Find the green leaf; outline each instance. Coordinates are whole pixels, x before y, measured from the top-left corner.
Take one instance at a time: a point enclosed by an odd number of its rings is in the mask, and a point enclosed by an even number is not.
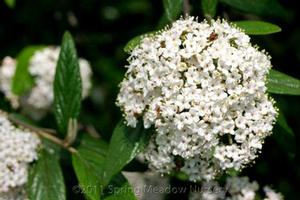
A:
[[[182,14],[183,6],[183,0],[163,0],[163,3],[167,19],[171,22],[175,20]]]
[[[80,146],[78,148],[78,153],[72,154],[72,161],[75,172],[77,177],[79,181],[80,188],[73,188],[76,189],[81,189],[73,192],[82,192],[88,199],[95,200],[99,200],[102,191],[100,182],[102,175],[102,168],[104,164],[104,160],[107,152],[108,146],[106,143],[101,140],[95,139],[90,137],[86,135],[83,135],[83,138],[81,138]]]
[[[263,16],[271,16],[285,18],[289,15],[288,11],[283,7],[281,6],[277,0],[221,0],[219,1],[239,10],[250,13]]]
[[[213,18],[215,16],[218,2],[218,0],[201,0],[202,11],[203,11],[205,17],[211,19],[209,18]]]
[[[4,1],[9,8],[14,8],[15,6],[15,0],[4,0]]]
[[[151,36],[155,35],[155,31],[151,31],[153,32],[149,32],[141,35],[136,36],[133,38],[128,42],[127,43],[124,48],[124,50],[126,53],[130,53],[134,48],[140,44],[143,39],[143,38],[147,37],[151,37]]]
[[[108,186],[112,188],[112,193],[111,195],[104,198],[104,200],[135,200],[137,199],[133,191],[134,191],[130,184],[126,181],[124,184],[118,187]]]
[[[36,126],[36,123],[31,119],[30,119],[23,115],[19,113],[10,112],[9,115],[9,119],[16,122],[16,123],[21,124],[26,124]]]
[[[128,42],[127,43],[124,48],[124,50],[126,53],[130,53],[135,47],[139,45],[141,41],[147,34],[144,34],[136,36],[133,38]]]
[[[101,165],[102,167],[104,161],[104,157],[100,154],[94,152],[87,149],[82,149],[77,153],[72,155],[72,161],[74,169],[80,185],[80,191],[86,195],[89,199],[94,200],[99,200],[102,189],[99,187],[101,187],[100,183],[101,171]]]
[[[28,196],[30,200],[66,200],[66,194],[64,181],[61,169],[58,160],[56,160],[54,155],[49,153],[44,150],[42,150],[38,160],[32,167],[29,172],[29,176],[28,180],[27,189]]]
[[[281,110],[280,108],[279,110],[279,114],[277,120],[278,125],[286,131],[286,133],[290,134],[288,135],[294,136],[293,130],[290,128],[282,111]]]
[[[233,168],[230,168],[226,170],[226,175],[227,173],[230,177],[234,177],[239,176],[240,172],[241,171],[238,171]]]
[[[122,174],[117,174],[119,175],[115,176],[111,183],[112,184],[109,184],[105,191],[106,193],[103,199],[106,200],[135,200],[137,199],[135,196],[133,188],[131,186],[126,179]]]
[[[168,176],[173,177],[179,180],[184,181],[188,181],[189,179],[189,177],[186,173],[178,171],[174,171],[169,174],[168,175]]]
[[[101,140],[95,139],[88,136],[84,135],[78,148],[78,153],[72,154],[72,161],[75,172],[80,184],[80,189],[76,185],[73,192],[82,192],[88,199],[95,200],[100,200],[100,195],[104,188],[101,184],[101,179],[103,172],[103,166],[105,166],[105,158],[107,154],[108,145]],[[135,196],[132,190],[130,190],[130,186],[126,179],[121,174],[117,174],[113,179],[105,191],[109,193],[104,195],[106,199],[112,200],[113,199],[117,199],[136,200]]]
[[[149,130],[144,129],[141,121],[136,128],[131,128],[126,126],[123,121],[119,122],[114,131],[110,143],[108,151],[108,155],[105,161],[103,180],[103,185],[106,186],[115,175],[121,171],[124,166],[134,159],[136,155],[142,151],[148,143],[150,137]]]
[[[169,19],[168,21],[165,11],[159,20],[158,23],[155,28],[158,30],[162,29],[168,25],[169,23],[170,25]]]
[[[300,80],[297,79],[287,75],[281,72],[274,70],[270,70],[270,71],[267,77],[267,86],[268,92],[276,94],[295,95],[300,95]]]
[[[39,50],[45,47],[41,45],[38,46],[29,46],[25,48],[21,51],[17,57],[17,61],[16,70],[14,76],[12,80],[12,90],[14,94],[18,95],[22,95],[30,90],[34,84],[34,82],[33,78],[30,74],[28,68],[29,68],[30,60],[34,53]]]
[[[69,121],[75,119],[79,116],[80,112],[81,105],[82,87],[79,64],[74,42],[70,33],[66,32],[63,37],[59,58],[57,64],[55,77],[54,84],[54,108],[55,116],[58,126],[60,132],[65,135],[67,132]]]
[[[57,160],[62,160],[62,155],[63,157],[64,153],[68,153],[69,152],[63,151],[62,147],[55,143],[45,138],[41,138],[43,147],[45,148],[45,151],[47,151],[53,155]]]
[[[83,148],[88,150],[93,151],[103,156],[106,156],[108,147],[108,144],[103,140],[92,137],[87,134],[83,134],[79,137],[80,141],[79,149]]]
[[[236,25],[240,28],[244,30],[246,34],[253,35],[264,35],[269,34],[276,33],[281,31],[281,28],[278,26],[267,22],[259,21],[237,21],[232,23],[236,24]]]

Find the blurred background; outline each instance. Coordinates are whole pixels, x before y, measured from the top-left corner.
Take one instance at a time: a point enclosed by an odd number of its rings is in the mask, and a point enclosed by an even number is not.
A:
[[[164,23],[163,16],[163,4],[161,0],[83,0],[17,0],[14,8],[9,8],[4,1],[0,0],[0,61],[7,55],[14,57],[26,46],[36,44],[59,45],[64,31],[69,30],[75,39],[79,56],[89,60],[93,68],[93,88],[91,97],[84,101],[83,109],[81,115],[81,122],[95,128],[107,142],[114,127],[121,117],[121,113],[115,105],[115,101],[118,90],[118,84],[122,80],[125,69],[127,54],[122,50],[127,42],[135,36],[158,29]],[[278,126],[275,127],[274,134],[266,140],[261,155],[254,164],[241,173],[248,174],[252,180],[256,180],[262,185],[268,184],[285,195],[287,199],[300,199],[300,153],[299,149],[300,139],[300,98],[295,96],[289,96],[273,95],[284,114],[292,131],[287,132]],[[271,55],[274,68],[296,78],[300,79],[300,29],[299,22],[300,16],[298,1],[282,0],[279,7],[270,6],[265,12],[247,12],[231,7],[227,4],[219,3],[217,11],[217,16],[231,20],[258,19],[270,22],[278,25],[282,28],[282,32],[272,35],[252,37],[252,42],[264,49]],[[192,15],[199,16],[199,21],[203,19],[200,0],[191,0]],[[55,127],[55,121],[51,114],[39,122],[41,126],[51,128]],[[1,93],[0,108],[7,109],[7,103],[3,100],[3,96]],[[177,180],[172,184],[188,184]],[[264,0],[269,6],[274,0]],[[74,196],[70,199],[82,198]],[[177,196],[178,200],[185,198]],[[176,199],[170,195],[169,199]]]

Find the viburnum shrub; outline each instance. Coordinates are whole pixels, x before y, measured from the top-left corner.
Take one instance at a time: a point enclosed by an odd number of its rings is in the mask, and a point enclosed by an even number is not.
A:
[[[276,122],[284,129],[292,134],[279,107],[271,96],[273,94],[300,95],[300,81],[282,73],[272,69],[271,56],[253,42],[249,35],[264,35],[278,32],[282,30],[276,25],[260,21],[232,21],[219,17],[215,17],[218,0],[202,0],[202,11],[206,19],[190,15],[191,4],[186,0],[163,0],[165,12],[160,22],[159,29],[134,38],[128,42],[124,49],[128,56],[125,73],[116,96],[116,103],[123,116],[111,135],[110,142],[100,136],[98,128],[90,125],[95,122],[84,112],[89,109],[90,98],[101,102],[104,95],[92,88],[93,78],[92,65],[89,61],[78,57],[73,38],[69,32],[65,33],[60,46],[38,45],[25,47],[15,58],[8,56],[2,59],[0,70],[0,90],[2,94],[0,116],[0,200],[62,200],[84,197],[90,200],[133,200],[138,199],[136,192],[127,179],[128,175],[121,173],[130,164],[137,171],[149,171],[177,181],[184,181],[184,185],[203,186],[205,190],[193,191],[192,187],[184,193],[191,200],[203,199],[252,200],[260,199],[273,200],[282,200],[284,195],[272,189],[272,183],[260,189],[256,181],[251,182],[245,169],[255,166],[255,159],[264,153],[264,144],[267,138],[272,137],[273,129]],[[219,2],[247,12],[247,8],[255,5],[249,2],[222,0]],[[269,5],[267,1],[255,1],[258,7]],[[48,123],[57,128],[54,129],[42,128]],[[109,117],[98,118],[103,119],[114,120]],[[218,189],[218,192],[206,188]]]

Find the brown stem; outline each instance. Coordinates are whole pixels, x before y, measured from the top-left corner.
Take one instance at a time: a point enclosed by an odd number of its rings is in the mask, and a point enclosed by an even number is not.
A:
[[[183,0],[183,12],[185,17],[190,15],[190,12],[191,8],[189,2],[189,0]]]
[[[47,139],[57,144],[67,150],[71,153],[75,153],[78,151],[75,148],[68,146],[69,145],[62,140],[46,132],[38,131],[40,132],[35,132],[42,137]]]
[[[68,129],[67,134],[64,140],[65,145],[70,146],[71,146],[76,139],[77,135],[78,128],[78,124],[76,119],[71,119],[73,118],[69,119],[68,125]]]
[[[94,126],[90,125],[88,125],[87,127],[86,125],[86,130],[89,135],[94,138],[101,138],[101,137],[100,133],[98,133]]]
[[[49,140],[67,150],[71,153],[76,153],[77,151],[75,148],[68,146],[68,144],[64,142],[64,141],[50,133],[51,132],[47,132],[48,129],[43,129],[36,127],[33,126],[25,123],[17,119],[6,113],[1,112],[1,114],[3,114],[13,123],[25,129],[31,130],[32,131],[38,135]]]

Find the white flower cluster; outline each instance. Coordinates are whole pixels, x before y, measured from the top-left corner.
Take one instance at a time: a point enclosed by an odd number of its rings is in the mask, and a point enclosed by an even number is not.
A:
[[[249,177],[228,177],[226,180],[226,185],[222,188],[216,183],[206,183],[205,190],[201,191],[191,191],[189,199],[192,200],[200,200],[198,199],[205,200],[255,200],[259,196],[259,185],[256,181],[250,182]],[[268,186],[266,186],[263,188],[265,195],[264,200],[283,200],[282,194],[276,192]]]
[[[5,57],[0,68],[0,90],[4,93],[6,97],[11,103],[14,108],[18,108],[20,104],[23,108],[27,108],[31,113],[33,108],[37,111],[45,111],[49,110],[53,101],[53,85],[55,74],[56,64],[58,59],[60,48],[51,46],[38,51],[34,54],[30,60],[29,67],[29,71],[30,75],[34,78],[34,86],[29,93],[21,97],[15,96],[11,88],[12,84],[12,79],[14,75],[16,68],[16,61],[9,57]],[[87,97],[92,85],[91,80],[92,73],[90,65],[85,59],[79,59],[80,69],[82,81],[83,93],[83,98]]]
[[[24,187],[18,187],[16,188],[11,189],[7,192],[3,193],[0,192],[0,200],[28,200],[25,189]]]
[[[32,132],[15,127],[7,118],[5,113],[0,112],[0,198],[5,199],[18,199],[17,196],[22,196],[23,194],[22,190],[27,181],[29,163],[37,159],[37,149],[40,143],[40,140],[36,134]]]
[[[117,104],[121,109],[128,125],[134,128],[139,120],[143,120],[145,129],[154,126],[156,131],[145,154],[146,159],[150,162],[150,166],[162,173],[167,173],[173,170],[177,170],[186,173],[193,180],[210,180],[220,171],[232,168],[239,170],[255,159],[262,146],[265,137],[271,134],[272,129],[277,113],[272,100],[267,96],[265,83],[266,75],[271,67],[270,58],[266,53],[251,45],[249,36],[223,20],[198,22],[192,17],[174,22],[171,27],[151,36],[145,37],[137,47],[133,49],[128,60],[126,77],[120,85],[120,92],[117,99]]]

